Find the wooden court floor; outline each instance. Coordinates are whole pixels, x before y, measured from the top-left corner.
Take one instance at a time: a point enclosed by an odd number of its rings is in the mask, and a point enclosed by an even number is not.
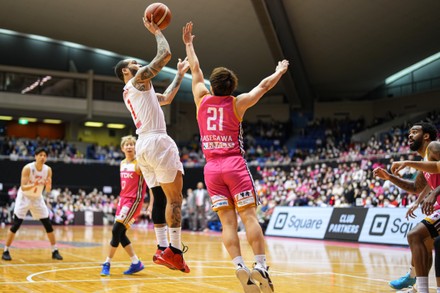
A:
[[[64,261],[52,260],[48,241],[42,226],[22,226],[18,233],[10,251],[13,261],[0,261],[0,292],[172,292],[203,292],[242,292],[232,264],[227,253],[221,243],[221,238],[219,233],[183,232],[183,242],[190,247],[184,256],[192,272],[186,274],[155,265],[151,260],[155,247],[154,231],[146,228],[134,228],[127,232],[138,255],[142,260],[146,268],[135,275],[127,276],[121,273],[129,267],[129,259],[124,250],[119,248],[112,263],[111,277],[100,277],[101,265],[107,254],[107,247],[111,237],[111,226],[81,226],[55,227],[55,232]],[[291,239],[267,237],[267,257],[276,292],[339,292],[396,292],[387,285],[389,280],[398,277],[406,271],[410,262],[410,254],[407,248],[386,246],[353,244],[312,240]],[[242,234],[243,255],[249,266],[253,263],[253,258]],[[8,227],[0,228],[0,246],[3,247]],[[435,279],[431,271],[430,281],[431,292],[435,292]]]

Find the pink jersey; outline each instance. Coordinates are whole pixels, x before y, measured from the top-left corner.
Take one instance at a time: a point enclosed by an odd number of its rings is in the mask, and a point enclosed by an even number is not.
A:
[[[432,173],[423,172],[423,174],[428,184],[431,188],[433,190],[439,186],[440,184],[440,174],[430,174]]]
[[[141,198],[145,195],[146,191],[146,184],[143,176],[136,173],[136,169],[137,161],[135,160],[128,162],[125,160],[123,160],[120,165],[120,179],[121,187],[120,196],[128,198]]]
[[[199,106],[197,117],[200,132],[202,149],[206,159],[208,161],[215,158],[236,155],[243,156],[244,153],[243,146],[241,120],[237,115],[235,108],[236,97],[230,96],[216,96],[206,95],[202,100]]]

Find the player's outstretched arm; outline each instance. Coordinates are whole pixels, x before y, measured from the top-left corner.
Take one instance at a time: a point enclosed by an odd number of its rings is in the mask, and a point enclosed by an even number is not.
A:
[[[237,114],[242,118],[246,110],[254,105],[260,100],[262,96],[275,86],[281,78],[283,74],[287,71],[289,65],[289,61],[285,60],[281,60],[283,61],[279,61],[274,73],[269,76],[265,78],[254,88],[248,93],[241,94],[237,96],[237,100],[236,104]]]
[[[163,94],[157,94],[158,99],[161,106],[171,104],[179,89],[182,81],[186,72],[187,72],[189,68],[189,64],[186,57],[183,61],[179,58],[178,61],[177,68],[177,72],[175,77],[173,81],[165,91]]]
[[[395,162],[392,164],[391,171],[396,174],[403,169],[407,167],[415,168],[417,170],[429,173],[434,174],[440,173],[440,142],[436,141],[432,141],[428,146],[426,151],[427,155],[428,161],[405,161]]]
[[[195,36],[192,34],[193,24],[192,22],[188,22],[182,29],[182,38],[185,45],[186,52],[190,67],[192,76],[192,88],[193,92],[194,100],[197,106],[198,106],[203,96],[209,93],[209,91],[204,82],[204,76],[202,71],[200,67],[199,61],[194,48],[193,44],[193,40]]]
[[[148,21],[144,16],[143,20],[145,27],[156,37],[157,45],[157,51],[156,55],[152,61],[147,65],[139,69],[135,77],[135,83],[142,83],[144,84],[149,81],[159,73],[166,64],[170,61],[171,57],[171,53],[170,48],[168,42],[164,36],[161,31],[155,23]]]

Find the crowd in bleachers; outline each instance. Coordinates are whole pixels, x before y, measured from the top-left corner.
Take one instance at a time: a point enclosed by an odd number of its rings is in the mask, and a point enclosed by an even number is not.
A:
[[[352,206],[375,207],[398,207],[410,205],[416,199],[415,195],[409,194],[390,183],[374,178],[371,171],[377,166],[388,168],[393,160],[414,159],[414,154],[409,150],[407,138],[408,125],[397,126],[363,143],[350,143],[350,137],[355,132],[348,129],[361,125],[359,120],[351,123],[323,120],[309,125],[313,132],[323,134],[315,140],[315,146],[308,148],[288,148],[285,144],[287,137],[287,126],[263,123],[247,124],[246,148],[249,164],[257,167],[255,186],[262,203],[258,208],[258,213],[261,223],[267,222],[275,206],[330,206],[339,207]],[[15,139],[6,137],[1,141],[0,154],[9,156],[11,160],[25,155],[29,156],[37,146],[44,146],[49,150],[50,158],[61,159],[66,162],[73,162],[92,158],[118,164],[122,156],[118,147],[101,147],[93,144],[84,154],[73,144],[61,141]],[[75,193],[67,189],[54,189],[47,197],[47,203],[51,210],[52,221],[56,224],[72,224],[74,212],[88,210],[101,211],[110,216],[115,212],[117,198],[113,195],[108,195],[96,190],[88,192],[80,189]],[[204,162],[197,135],[193,140],[181,147],[181,157],[186,167],[202,166]],[[433,111],[426,119],[440,126],[440,115]],[[408,168],[403,176],[409,179],[414,178],[416,172]],[[350,124],[350,127],[340,127],[339,123]],[[148,218],[146,207],[142,217]],[[310,132],[307,126],[304,133]]]

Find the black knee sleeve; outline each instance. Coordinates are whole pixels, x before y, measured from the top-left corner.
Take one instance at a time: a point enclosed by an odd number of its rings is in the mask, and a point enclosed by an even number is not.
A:
[[[126,231],[125,229],[122,235],[121,234],[120,242],[123,248],[124,247],[125,247],[131,243],[129,239],[126,235]]]
[[[435,259],[435,274],[437,278],[440,277],[440,236],[438,237],[436,237],[434,241]]]
[[[153,207],[152,212],[152,219],[154,224],[162,224],[166,223],[165,214],[166,206],[167,202],[165,194],[163,191],[162,187],[158,186],[156,187],[152,187],[151,189],[153,193],[154,197]]]
[[[14,213],[14,217],[12,225],[10,229],[11,232],[16,233],[20,227],[23,221],[23,219],[18,218]]]
[[[122,223],[118,222],[117,222],[113,225],[112,234],[112,239],[110,243],[111,246],[114,247],[118,247],[118,246],[121,241],[121,237],[125,234],[126,228]]]
[[[53,228],[51,223],[50,222],[49,218],[42,218],[44,219],[40,219],[40,220],[44,227],[47,233],[49,233],[53,232]]]

